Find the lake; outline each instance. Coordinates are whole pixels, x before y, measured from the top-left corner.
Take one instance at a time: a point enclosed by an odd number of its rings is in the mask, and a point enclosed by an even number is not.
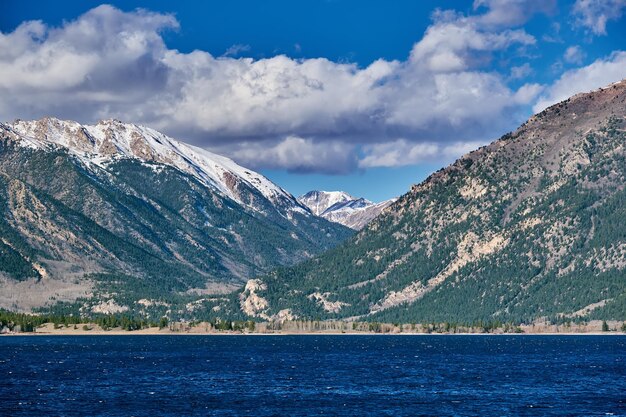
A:
[[[626,336],[378,336],[372,335],[250,336],[28,336],[0,337],[0,415],[18,416],[29,415],[183,416],[192,415],[306,416],[311,415],[397,416],[430,415],[626,415]]]

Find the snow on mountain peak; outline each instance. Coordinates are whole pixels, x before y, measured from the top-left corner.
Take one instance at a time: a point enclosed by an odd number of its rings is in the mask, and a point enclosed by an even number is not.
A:
[[[326,219],[343,225],[358,230],[362,228],[385,208],[395,201],[396,199],[387,200],[380,203],[375,203],[363,198],[356,198],[342,191],[319,191],[311,191],[299,197],[298,201],[308,207],[313,213]]]
[[[285,208],[289,211],[308,212],[293,196],[260,174],[239,165],[229,158],[215,154],[201,148],[178,141],[150,128],[113,119],[102,120],[94,125],[82,125],[73,121],[65,121],[50,117],[46,117],[39,120],[31,121],[16,120],[13,124],[0,124],[0,128],[11,131],[18,136],[20,145],[35,148],[49,149],[55,146],[63,147],[86,163],[102,166],[115,157],[129,157],[173,166],[195,177],[206,185],[215,189],[236,201],[248,206],[242,199],[238,192],[237,186],[240,181],[257,190],[266,198],[276,205]]]
[[[314,214],[319,216],[330,207],[336,204],[354,200],[354,197],[342,191],[323,191],[313,190],[299,197],[298,201],[308,207]]]

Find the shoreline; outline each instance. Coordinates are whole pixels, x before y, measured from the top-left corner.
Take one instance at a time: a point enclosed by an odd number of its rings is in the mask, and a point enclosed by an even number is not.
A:
[[[364,332],[354,333],[289,333],[285,332],[265,333],[239,333],[219,332],[209,333],[165,332],[110,331],[106,332],[33,332],[9,333],[1,334],[0,337],[18,337],[22,336],[29,337],[52,336],[210,336],[231,336],[235,337],[240,336],[384,336],[494,336],[603,336],[626,336],[626,333],[620,332],[590,332],[548,333],[544,332],[530,333],[410,333],[406,332],[402,333],[368,333]]]
[[[584,332],[520,332],[516,333],[494,332],[434,332],[430,333],[420,332],[347,332],[291,332],[287,331],[261,332],[248,332],[220,331],[206,332],[162,331],[150,329],[128,331],[119,329],[90,331],[79,330],[75,331],[65,329],[58,331],[14,332],[0,334],[0,337],[6,336],[10,337],[21,336],[31,337],[46,336],[210,336],[333,336],[612,336],[626,336],[626,332],[617,331],[599,332],[594,331]]]
[[[0,336],[170,336],[333,336],[391,336],[504,336],[508,335],[521,336],[626,336],[625,328],[623,322],[613,321],[608,325],[599,321],[592,321],[584,324],[574,325],[559,325],[540,323],[513,326],[491,327],[468,327],[460,326],[452,328],[433,325],[403,325],[381,324],[369,327],[363,323],[350,326],[345,322],[323,322],[324,326],[305,326],[300,322],[287,322],[281,323],[261,322],[249,328],[219,329],[207,322],[203,322],[192,325],[180,322],[171,323],[164,327],[149,327],[133,330],[127,330],[121,327],[106,328],[94,323],[87,323],[79,325],[61,325],[48,322],[37,327],[31,333],[5,329]]]

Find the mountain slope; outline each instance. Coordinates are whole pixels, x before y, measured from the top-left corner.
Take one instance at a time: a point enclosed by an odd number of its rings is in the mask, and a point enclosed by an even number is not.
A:
[[[360,318],[369,320],[417,322],[531,321],[541,317],[556,319],[576,317],[626,319],[626,81],[598,91],[577,95],[534,116],[518,129],[487,146],[466,155],[450,166],[437,172],[399,199],[354,237],[319,257],[257,279],[254,295],[248,289],[240,293],[242,303],[252,296],[261,301],[249,314],[270,316],[279,312],[305,318]]]
[[[291,265],[333,246],[352,232],[348,229],[313,215],[292,196],[260,175],[237,165],[230,160],[173,140],[151,129],[115,121],[106,121],[92,127],[52,119],[43,120],[0,125],[0,279],[3,290],[0,305],[11,309],[28,309],[60,301],[71,302],[81,296],[84,309],[96,311],[102,302],[117,305],[113,310],[133,309],[139,299],[188,302],[196,294],[222,292],[233,289],[250,277],[282,265]]]
[[[167,164],[193,176],[203,184],[218,191],[223,195],[239,203],[261,211],[252,195],[239,188],[253,189],[277,208],[279,212],[285,214],[290,211],[305,213],[305,209],[296,201],[294,197],[261,175],[238,165],[231,160],[224,157],[170,138],[163,134],[147,127],[124,123],[113,119],[100,121],[97,125],[83,125],[70,121],[63,121],[53,118],[46,118],[36,121],[17,121],[10,125],[3,125],[4,129],[13,132],[21,138],[20,145],[34,149],[50,150],[59,147],[67,149],[69,153],[76,156],[86,165],[103,165],[117,158],[134,158],[147,162]]]
[[[339,223],[356,230],[360,230],[387,207],[396,200],[394,199],[388,200],[378,203],[374,203],[363,198],[355,198],[344,192],[336,191],[331,192],[323,191],[310,191],[302,196],[298,197],[298,201],[309,208],[313,213],[333,222]]]

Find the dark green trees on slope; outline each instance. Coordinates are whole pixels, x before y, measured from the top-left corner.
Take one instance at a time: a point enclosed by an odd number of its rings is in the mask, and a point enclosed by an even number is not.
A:
[[[142,299],[171,303],[180,300],[185,303],[198,299],[200,294],[230,291],[243,284],[248,277],[267,272],[281,265],[292,265],[333,246],[353,233],[350,229],[298,210],[286,216],[257,190],[242,183],[236,191],[243,197],[255,201],[255,209],[242,205],[200,182],[193,176],[165,164],[147,162],[136,158],[112,158],[105,165],[88,164],[61,148],[33,149],[23,146],[0,129],[0,286],[5,294],[0,294],[0,307],[15,309],[10,297],[12,293],[19,310],[22,301],[28,299],[24,306],[53,305],[66,287],[75,289],[74,294],[85,294],[68,312],[90,314],[91,306],[112,300],[123,309],[140,310],[147,306],[135,304]],[[29,279],[40,280],[26,293],[19,293],[21,287],[16,283]],[[63,312],[63,304],[56,310]]]
[[[247,308],[249,316],[275,316],[279,311],[303,318],[355,318],[391,322],[421,322],[530,321],[540,318],[574,318],[626,319],[626,81],[601,90],[569,99],[536,115],[514,132],[466,156],[414,187],[361,232],[338,247],[292,268],[283,268],[259,279],[257,291],[240,291],[241,306],[250,298],[265,300],[255,309]]]

